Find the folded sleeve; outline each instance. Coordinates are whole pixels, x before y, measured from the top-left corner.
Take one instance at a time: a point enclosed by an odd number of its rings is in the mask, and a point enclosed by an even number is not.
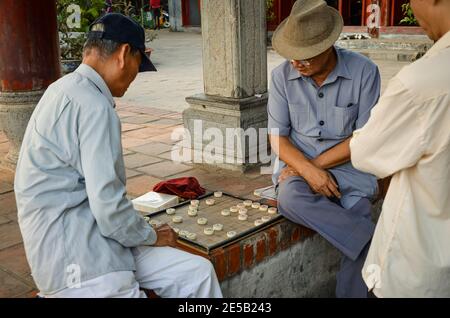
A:
[[[154,230],[132,206],[131,202],[126,197],[125,174],[122,153],[120,123],[111,105],[91,105],[80,109],[78,128],[80,157],[90,207],[102,235],[118,242],[126,247],[134,247],[142,245],[153,245],[156,241],[156,234]]]
[[[373,108],[370,118],[363,128],[355,131],[350,143],[352,164],[359,170],[373,174],[380,178],[384,178],[409,167],[413,166],[422,156],[425,150],[424,130],[425,122],[423,112],[420,105],[415,103],[413,94],[405,88],[403,84],[398,78],[394,77],[390,82],[385,94],[381,97],[379,103]]]
[[[284,136],[289,136],[291,129],[291,125],[289,113],[289,107],[285,92],[285,86],[283,80],[283,76],[275,72],[272,72],[270,88],[269,88],[268,113],[268,124],[269,134],[273,135]]]

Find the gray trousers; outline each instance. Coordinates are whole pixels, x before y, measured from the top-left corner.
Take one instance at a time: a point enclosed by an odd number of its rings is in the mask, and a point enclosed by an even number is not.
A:
[[[334,202],[323,195],[313,193],[306,181],[300,177],[289,177],[278,186],[278,207],[281,214],[290,220],[314,230],[342,252],[341,265],[337,277],[336,297],[367,298],[368,290],[362,278],[361,273],[375,227],[371,219],[371,204],[368,199],[362,198],[350,209],[344,209],[338,202]]]

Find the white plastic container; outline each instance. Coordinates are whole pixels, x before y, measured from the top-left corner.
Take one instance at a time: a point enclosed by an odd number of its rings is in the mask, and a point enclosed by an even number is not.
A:
[[[153,213],[165,209],[175,206],[179,203],[179,196],[165,194],[154,192],[149,192],[140,197],[136,198],[137,199],[132,200],[133,205],[135,209],[143,213]]]

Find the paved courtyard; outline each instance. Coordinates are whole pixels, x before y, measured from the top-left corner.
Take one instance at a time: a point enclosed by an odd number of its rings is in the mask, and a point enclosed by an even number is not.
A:
[[[219,189],[240,196],[251,196],[254,189],[270,184],[270,177],[259,173],[258,169],[243,174],[216,169],[209,169],[186,163],[172,163],[170,155],[174,143],[171,139],[171,130],[182,126],[181,112],[188,107],[184,97],[203,92],[201,58],[201,35],[192,33],[172,33],[162,30],[157,39],[149,44],[153,48],[152,59],[160,72],[140,74],[123,98],[117,99],[117,110],[122,122],[124,155],[128,182],[127,189],[130,197],[135,197],[151,190],[153,185],[162,180],[185,176],[195,176],[203,186],[211,190]],[[13,188],[14,173],[0,169],[0,297],[33,297],[36,291],[25,256],[20,232],[17,221],[17,214]],[[380,66],[384,88],[388,81],[405,63],[374,61]],[[269,71],[283,61],[276,53],[269,49],[268,54]],[[0,132],[0,158],[7,153],[9,145],[5,136]]]
[[[164,30],[159,32],[157,38],[146,45],[154,49],[151,58],[159,72],[145,73],[139,74],[136,81],[132,84],[128,91],[123,98],[118,99],[118,103],[125,105],[130,105],[142,107],[152,107],[177,112],[181,112],[188,107],[184,97],[203,92],[203,72],[201,63],[202,53],[202,40],[201,35],[196,33],[170,32]],[[400,68],[407,64],[406,62],[386,61],[374,61],[379,65],[382,77],[383,90],[385,88],[390,78],[397,73]],[[278,55],[274,50],[268,49],[268,77],[275,66],[283,62],[283,58]]]

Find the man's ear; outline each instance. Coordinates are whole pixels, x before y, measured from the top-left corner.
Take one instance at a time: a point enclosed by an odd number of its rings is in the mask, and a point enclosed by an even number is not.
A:
[[[120,69],[124,69],[126,64],[126,60],[131,51],[131,48],[129,44],[124,44],[120,46],[118,54],[118,59],[119,67]]]

